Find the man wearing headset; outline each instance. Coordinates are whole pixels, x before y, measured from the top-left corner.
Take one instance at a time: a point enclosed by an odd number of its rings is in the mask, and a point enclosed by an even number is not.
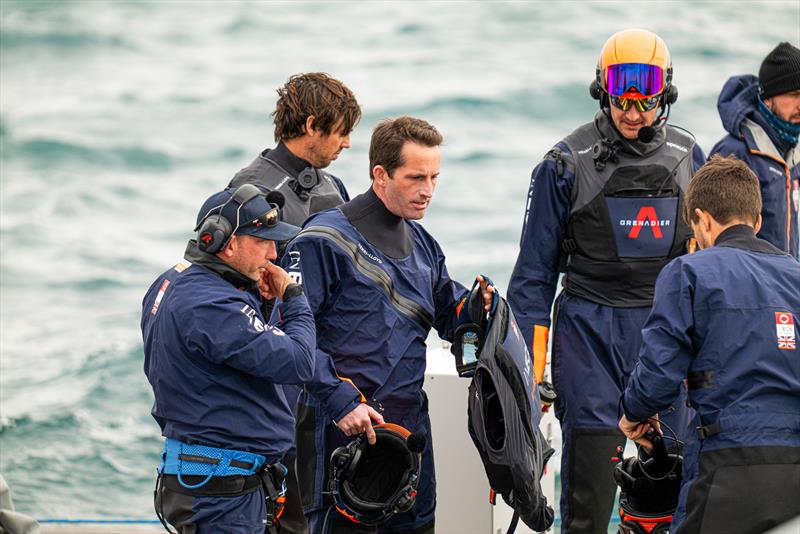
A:
[[[315,327],[306,297],[283,269],[270,262],[276,259],[276,242],[292,238],[300,229],[280,221],[277,207],[268,203],[260,190],[251,184],[213,194],[203,205],[197,216],[197,240],[190,240],[182,261],[158,277],[144,297],[141,322],[145,355],[144,370],[156,396],[152,412],[166,439],[154,506],[165,527],[168,521],[182,534],[249,533],[275,532],[275,521],[283,499],[283,456],[294,444],[294,417],[280,384],[302,384],[313,376]],[[261,308],[265,300],[279,297],[280,323],[269,326]]]
[[[299,226],[312,214],[337,206],[351,199],[345,186],[339,178],[322,170],[339,157],[341,151],[350,147],[350,134],[361,118],[361,110],[351,90],[338,80],[320,71],[293,75],[277,92],[279,97],[273,115],[276,147],[262,151],[251,164],[239,171],[231,181],[230,186],[252,183],[266,192],[277,191],[284,195],[281,216],[283,221]],[[287,534],[301,534],[307,531],[306,519],[300,507],[295,469],[294,450],[284,460],[289,471],[287,478],[288,489],[286,510],[282,519],[282,533]],[[300,393],[300,388],[288,385],[284,390],[288,401],[293,406]],[[282,243],[277,254],[282,254]],[[269,305],[265,312],[269,316]]]
[[[563,532],[606,532],[616,491],[609,458],[625,440],[617,427],[617,403],[626,379],[636,361],[641,338],[640,330],[651,305],[656,275],[669,259],[685,252],[690,231],[680,219],[678,209],[690,177],[705,159],[689,133],[666,124],[670,107],[677,98],[669,52],[662,38],[646,30],[630,29],[611,36],[602,49],[590,93],[601,105],[593,121],[580,127],[554,147],[532,173],[519,254],[509,285],[508,299],[533,355],[537,380],[541,381],[545,370],[551,311],[559,273],[564,271],[563,290],[555,303],[552,373],[557,396],[555,410],[562,427],[561,516]],[[680,417],[686,410],[678,401],[674,407]]]
[[[684,449],[683,478],[670,533],[762,533],[800,514],[800,351],[797,347],[797,325],[800,319],[800,264],[786,252],[755,236],[763,219],[758,177],[742,160],[714,156],[695,176],[686,192],[684,216],[694,231],[701,252],[672,260],[658,277],[652,311],[644,326],[641,353],[622,397],[623,415],[618,425],[628,437],[651,447],[645,433],[659,422],[652,418],[675,402],[684,379],[688,384],[690,402],[697,412],[697,429],[688,436]]]
[[[434,531],[435,478],[427,398],[422,388],[426,361],[426,338],[433,327],[443,339],[452,339],[467,289],[449,277],[443,252],[436,241],[417,221],[425,216],[439,177],[441,133],[424,120],[406,116],[380,122],[373,131],[369,149],[372,184],[369,190],[337,208],[310,217],[301,233],[288,245],[283,263],[289,273],[304,285],[317,325],[316,373],[298,402],[297,465],[304,507],[312,534],[376,530],[364,527],[338,513],[328,495],[329,462],[332,451],[347,441],[346,436],[365,434],[372,445],[376,440],[373,423],[394,423],[426,439],[414,508],[395,516],[378,528],[381,533],[429,533]],[[493,289],[483,277],[478,277],[486,311],[491,304]]]

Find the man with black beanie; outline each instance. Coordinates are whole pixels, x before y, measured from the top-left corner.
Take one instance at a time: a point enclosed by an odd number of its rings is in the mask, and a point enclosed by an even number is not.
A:
[[[718,99],[718,108],[723,125],[729,134],[716,144],[709,154],[733,155],[745,161],[759,178],[763,203],[762,214],[762,226],[758,236],[770,242],[780,249],[798,258],[798,210],[800,203],[800,101],[800,49],[787,42],[782,42],[765,57],[759,70],[758,78],[752,75],[735,75],[726,82]]]

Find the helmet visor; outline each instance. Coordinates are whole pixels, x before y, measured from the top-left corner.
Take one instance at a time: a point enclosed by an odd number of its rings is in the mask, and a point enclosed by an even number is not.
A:
[[[606,90],[610,96],[623,97],[634,89],[643,97],[651,97],[660,94],[664,89],[665,78],[663,69],[656,65],[633,63],[609,65],[605,70]]]

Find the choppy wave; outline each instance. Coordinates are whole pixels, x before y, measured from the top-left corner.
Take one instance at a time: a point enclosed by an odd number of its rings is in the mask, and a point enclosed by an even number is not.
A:
[[[129,170],[157,170],[168,171],[173,167],[174,161],[171,156],[162,151],[139,146],[117,146],[105,148],[89,146],[77,143],[51,138],[36,138],[24,140],[7,142],[4,151],[5,158],[22,158],[41,166],[50,168],[72,163],[77,163],[91,167],[120,167]]]
[[[355,194],[368,187],[367,161],[370,131],[378,119],[409,113],[427,118],[446,134],[439,190],[424,224],[443,245],[451,274],[464,281],[483,271],[504,288],[515,259],[531,168],[558,139],[592,116],[597,107],[586,91],[601,43],[614,31],[627,26],[646,26],[660,33],[671,47],[681,96],[671,119],[692,130],[707,149],[723,134],[714,108],[717,92],[728,75],[757,71],[761,58],[780,40],[800,41],[800,7],[795,0],[757,3],[673,1],[659,7],[656,18],[650,2],[429,2],[402,3],[2,1],[0,5],[0,446],[0,471],[11,484],[19,510],[40,517],[151,517],[152,474],[160,448],[159,430],[149,414],[153,397],[143,373],[139,317],[142,295],[157,274],[177,261],[193,228],[198,205],[272,141],[271,117],[276,88],[294,73],[321,69],[343,80],[358,96],[365,113],[346,150],[331,168]]]

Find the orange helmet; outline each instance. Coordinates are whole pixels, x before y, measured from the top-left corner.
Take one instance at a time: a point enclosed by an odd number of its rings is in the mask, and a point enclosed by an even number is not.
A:
[[[607,40],[602,49],[597,63],[596,78],[591,89],[592,96],[605,102],[602,92],[612,98],[614,102],[624,102],[635,101],[644,108],[643,101],[648,101],[647,108],[655,107],[662,99],[657,97],[663,95],[663,104],[672,104],[677,99],[677,90],[672,87],[672,67],[670,53],[664,41],[654,33],[641,29],[628,29],[616,33]]]

